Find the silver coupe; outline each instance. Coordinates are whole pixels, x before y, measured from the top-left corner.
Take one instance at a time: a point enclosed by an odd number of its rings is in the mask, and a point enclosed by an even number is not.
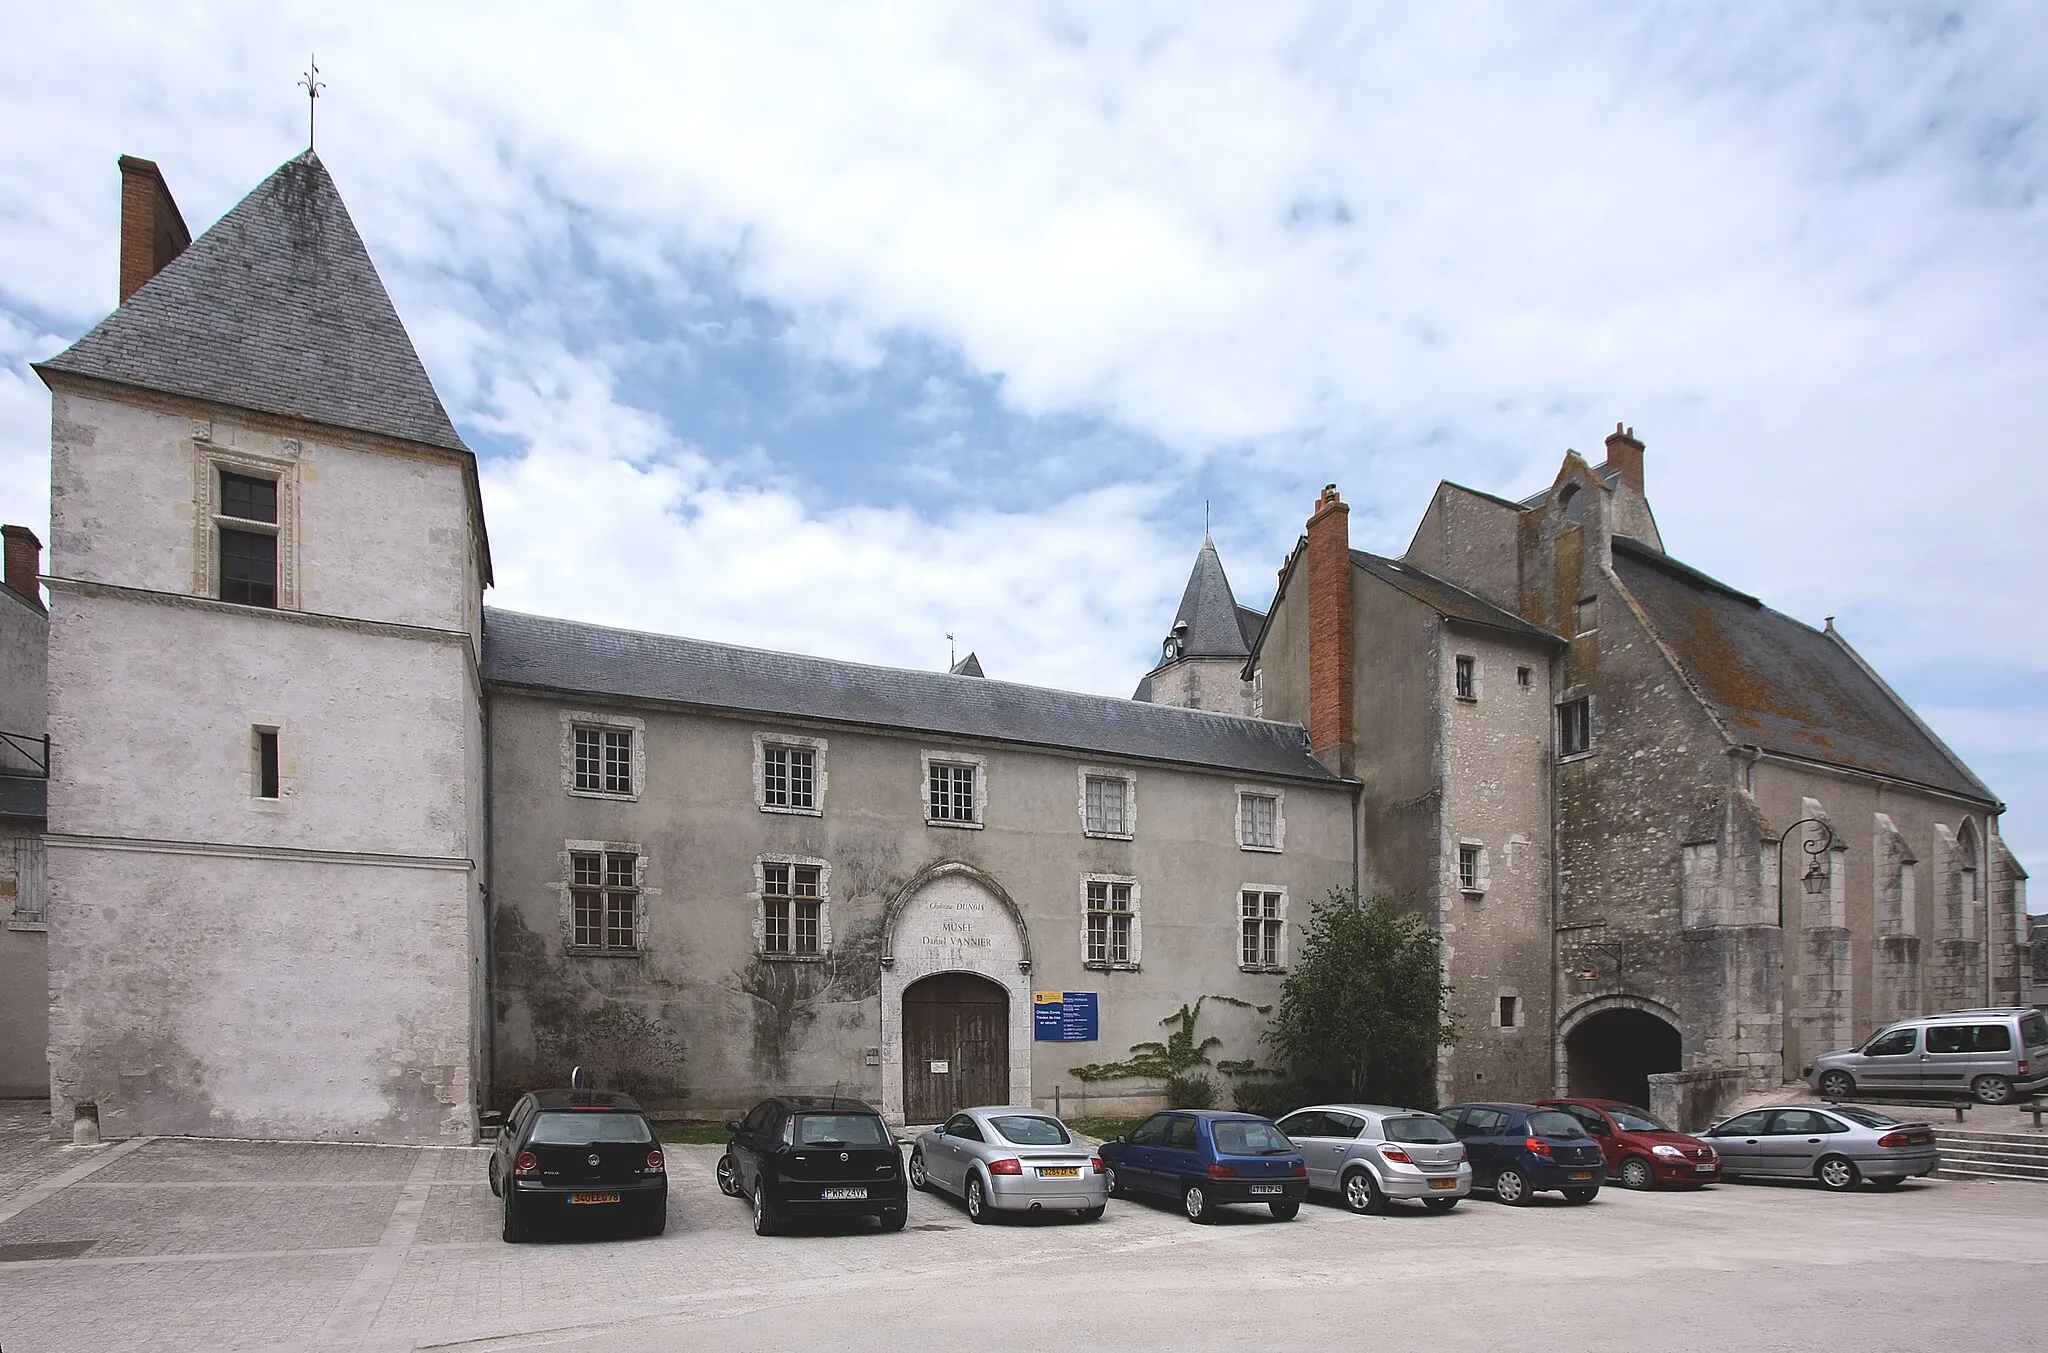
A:
[[[1473,1175],[1465,1147],[1436,1116],[1415,1110],[1374,1105],[1312,1105],[1279,1119],[1276,1126],[1298,1145],[1307,1166],[1311,1188],[1335,1193],[1355,1212],[1381,1214],[1393,1199],[1420,1201],[1431,1212],[1447,1212],[1472,1191]]]
[[[996,1211],[1073,1211],[1086,1221],[1100,1219],[1107,1205],[1109,1177],[1100,1158],[1052,1115],[1031,1107],[976,1107],[958,1112],[944,1124],[920,1134],[911,1152],[908,1175],[912,1186],[922,1190],[939,1189],[962,1198],[971,1221],[986,1224]]]
[[[1829,1191],[1847,1192],[1865,1180],[1877,1188],[1894,1188],[1910,1177],[1930,1174],[1940,1166],[1934,1131],[1927,1123],[1903,1123],[1868,1107],[1840,1105],[1779,1105],[1749,1110],[1724,1120],[1700,1134],[1722,1156],[1724,1177],[1765,1176],[1815,1179]]]

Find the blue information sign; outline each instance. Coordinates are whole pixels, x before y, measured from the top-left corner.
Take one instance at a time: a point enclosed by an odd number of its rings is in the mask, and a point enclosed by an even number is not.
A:
[[[1034,1041],[1089,1042],[1098,1040],[1098,1005],[1096,992],[1057,992],[1035,991],[1033,995]]]

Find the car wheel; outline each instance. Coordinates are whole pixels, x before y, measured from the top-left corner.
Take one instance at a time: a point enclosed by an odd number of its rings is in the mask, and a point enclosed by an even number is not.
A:
[[[1853,1162],[1841,1156],[1827,1156],[1816,1165],[1815,1174],[1822,1186],[1830,1191],[1844,1192],[1854,1189],[1860,1180],[1860,1172]]]
[[[908,1169],[909,1181],[912,1187],[920,1191],[929,1191],[929,1182],[924,1159],[920,1149],[914,1148],[910,1157]]]
[[[1563,1195],[1568,1204],[1577,1205],[1582,1205],[1592,1202],[1597,1196],[1600,1190],[1596,1188],[1583,1188],[1567,1189],[1563,1191]]]
[[[1423,1200],[1425,1208],[1430,1212],[1440,1214],[1449,1212],[1456,1206],[1459,1200],[1455,1198],[1431,1198]]]
[[[1510,1168],[1499,1171],[1494,1182],[1494,1192],[1498,1201],[1511,1206],[1527,1206],[1532,1200],[1532,1192],[1523,1176],[1516,1170]]]
[[[982,1181],[978,1175],[970,1174],[967,1178],[964,1195],[966,1210],[971,1221],[978,1224],[986,1224],[993,1220],[986,1198]]]
[[[1280,1199],[1270,1203],[1269,1208],[1272,1215],[1276,1220],[1284,1222],[1294,1220],[1300,1212],[1301,1204],[1299,1200]]]
[[[737,1180],[735,1161],[728,1152],[721,1156],[716,1165],[716,1183],[721,1192],[730,1197],[739,1197],[742,1193]]]
[[[1347,1207],[1355,1213],[1378,1215],[1384,1214],[1387,1209],[1386,1199],[1369,1170],[1360,1167],[1345,1175],[1341,1188],[1341,1195]]]
[[[1905,1182],[1905,1177],[1901,1176],[1874,1178],[1867,1180],[1872,1187],[1881,1191],[1890,1191],[1901,1187]]]
[[[1098,1221],[1105,1215],[1106,1207],[1101,1205],[1080,1209],[1077,1215],[1082,1221],[1091,1222]]]
[[[777,1232],[779,1220],[772,1205],[768,1199],[764,1181],[757,1181],[753,1202],[754,1208],[754,1231],[757,1236],[772,1236]]]
[[[1997,1105],[2007,1103],[2013,1096],[2012,1082],[2003,1076],[1988,1075],[1976,1078],[1972,1085],[1972,1094],[1978,1102],[1988,1105]]]
[[[1654,1176],[1650,1164],[1641,1157],[1631,1156],[1624,1159],[1619,1171],[1619,1180],[1625,1188],[1640,1191],[1650,1189],[1654,1183]]]
[[[1126,1196],[1121,1192],[1115,1168],[1105,1165],[1104,1171],[1107,1193],[1112,1198]]]
[[[1848,1073],[1840,1071],[1828,1071],[1819,1078],[1819,1090],[1823,1097],[1834,1099],[1851,1098],[1856,1090],[1853,1079]]]
[[[523,1243],[529,1239],[529,1227],[516,1204],[515,1197],[512,1192],[508,1191],[503,1195],[503,1214],[502,1239],[508,1243]]]
[[[495,1159],[487,1171],[489,1185],[493,1196],[502,1196]]]
[[[1182,1194],[1183,1208],[1188,1219],[1199,1224],[1207,1224],[1213,1220],[1213,1210],[1202,1187],[1196,1184],[1190,1184],[1185,1187]]]
[[[907,1219],[907,1207],[902,1209],[891,1209],[879,1214],[880,1229],[884,1232],[898,1232],[904,1229]]]

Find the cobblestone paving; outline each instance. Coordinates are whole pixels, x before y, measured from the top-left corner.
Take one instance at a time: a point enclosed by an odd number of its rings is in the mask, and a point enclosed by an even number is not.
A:
[[[1363,1218],[1313,1203],[1295,1223],[1274,1223],[1262,1210],[1230,1209],[1219,1226],[1191,1227],[1171,1207],[1119,1201],[1098,1223],[1046,1218],[979,1227],[945,1198],[914,1195],[908,1231],[888,1237],[856,1225],[768,1239],[752,1236],[746,1206],[715,1191],[716,1147],[671,1147],[671,1216],[665,1236],[624,1240],[577,1234],[519,1247],[502,1244],[482,1150],[155,1141],[141,1144],[0,1223],[0,1348],[16,1353],[85,1349],[392,1350],[477,1343],[627,1348],[956,1347],[1042,1327],[1070,1348],[1201,1348],[1263,1344],[1244,1312],[1268,1309],[1279,1326],[1331,1310],[1358,1336],[1383,1327],[1392,1294],[1406,1293],[1438,1310],[1450,1333],[1407,1329],[1438,1347],[1480,1347],[1455,1336],[1462,1320],[1500,1331],[1574,1318],[1587,1300],[1610,1301],[1620,1314],[1568,1340],[1576,1348],[1794,1346],[1757,1335],[1758,1311],[1795,1322],[1809,1308],[1843,1319],[1872,1301],[1871,1273],[1920,1272],[1909,1291],[1923,1301],[1984,1303],[2018,1335],[2043,1309],[2039,1186],[1932,1182],[1891,1194],[1825,1195],[1808,1186],[1730,1186],[1687,1195],[1604,1194],[1595,1206],[1512,1209],[1477,1200],[1448,1215]],[[0,1136],[0,1179],[45,1179],[95,1157],[30,1137]],[[1639,1326],[1649,1294],[1697,1307],[1700,1329],[1667,1339]],[[1583,1283],[1567,1301],[1557,1285],[1576,1273]],[[72,1242],[60,1253],[5,1247]],[[1941,1281],[1938,1265],[1961,1266],[1959,1281]],[[1759,1275],[1787,1290],[1759,1296]],[[1914,1348],[1911,1338],[1859,1346]]]
[[[49,1109],[46,1101],[0,1100],[0,1207],[5,1207],[12,1197],[63,1171],[77,1161],[49,1139]]]

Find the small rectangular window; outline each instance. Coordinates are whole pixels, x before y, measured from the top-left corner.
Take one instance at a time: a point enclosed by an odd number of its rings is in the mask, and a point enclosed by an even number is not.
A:
[[[276,608],[277,552],[275,535],[222,528],[219,532],[220,566],[220,599],[240,604],[270,608]]]
[[[940,762],[930,764],[928,788],[928,819],[935,822],[975,822],[975,766]]]
[[[1455,658],[1455,687],[1457,698],[1465,700],[1473,700],[1477,699],[1476,684],[1476,664],[1473,657],[1461,655]]]
[[[1087,882],[1087,955],[1089,963],[1118,965],[1131,963],[1133,910],[1132,903],[1133,887],[1129,882],[1091,881]]]
[[[1241,893],[1241,965],[1248,968],[1270,969],[1280,966],[1280,943],[1283,923],[1280,915],[1281,893],[1247,889]]]
[[[266,799],[276,799],[280,797],[279,747],[277,731],[260,729],[256,733],[258,772],[257,796]]]
[[[1598,628],[1599,601],[1597,597],[1588,597],[1577,602],[1574,608],[1575,634],[1586,634]]]
[[[1460,886],[1463,891],[1478,892],[1482,887],[1481,858],[1481,848],[1473,845],[1460,845],[1458,853],[1458,865]]]
[[[278,520],[277,505],[277,485],[274,481],[222,471],[220,475],[221,491],[220,515],[243,520],[275,524]]]
[[[572,943],[581,948],[630,952],[637,949],[637,855],[617,852],[576,852],[571,855]]]
[[[1559,748],[1561,756],[1571,756],[1590,750],[1590,719],[1589,702],[1585,697],[1559,705]]]
[[[1527,666],[1517,666],[1517,682],[1520,687],[1526,689],[1532,686],[1532,669]]]
[[[771,863],[763,864],[763,953],[808,957],[821,955],[822,899],[820,894],[821,868],[815,865]]]
[[[1240,828],[1242,844],[1247,847],[1263,849],[1277,849],[1277,820],[1278,800],[1274,796],[1248,793],[1240,795]]]
[[[1119,778],[1090,776],[1086,780],[1086,828],[1091,833],[1115,835],[1128,834],[1127,781]]]
[[[1499,1026],[1504,1029],[1518,1028],[1519,1008],[1519,997],[1512,995],[1503,995],[1498,998],[1498,1010]]]
[[[776,745],[770,744],[763,747],[763,795],[766,806],[809,810],[815,806],[815,753],[809,748]]]
[[[579,791],[630,795],[633,791],[631,763],[632,731],[628,729],[578,728],[574,730],[575,786]]]

